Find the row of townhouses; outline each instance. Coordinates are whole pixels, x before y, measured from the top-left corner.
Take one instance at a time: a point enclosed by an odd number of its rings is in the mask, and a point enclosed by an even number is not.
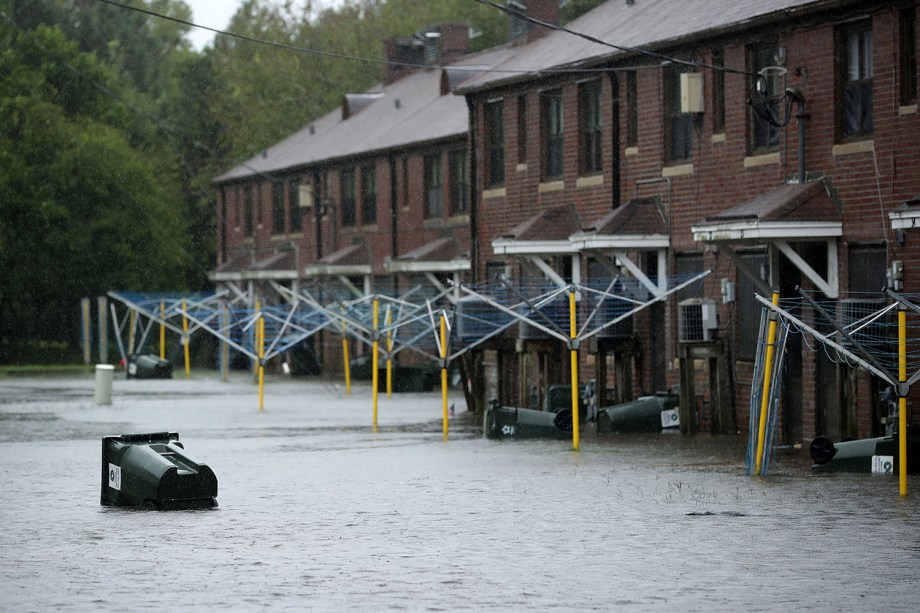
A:
[[[689,386],[702,425],[727,433],[746,426],[762,312],[754,295],[792,295],[802,286],[832,300],[877,293],[903,271],[903,291],[920,292],[920,237],[913,228],[920,217],[920,118],[917,113],[918,2],[843,0],[611,0],[559,29],[559,0],[514,1],[507,44],[471,55],[467,24],[440,24],[411,36],[384,42],[390,64],[385,82],[365,92],[345,95],[337,109],[216,179],[219,251],[213,282],[271,300],[270,283],[340,289],[359,295],[411,286],[538,276],[558,284],[604,282],[620,274],[644,279],[651,287],[665,277],[711,273],[578,348],[579,360],[606,405],[656,391]],[[876,380],[811,348],[795,334],[788,342],[780,431],[789,443],[824,434],[837,438],[878,434],[884,421]],[[483,395],[513,406],[541,405],[549,384],[566,381],[568,354],[557,341],[516,327],[478,350],[473,377],[486,383]],[[340,368],[339,343],[319,335],[315,347],[329,370]],[[681,307],[699,303],[705,325],[689,337],[681,324]]]

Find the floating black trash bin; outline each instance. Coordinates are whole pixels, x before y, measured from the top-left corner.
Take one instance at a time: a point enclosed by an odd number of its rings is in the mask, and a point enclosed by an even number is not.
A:
[[[562,409],[567,409],[571,410],[572,403],[571,394],[571,385],[567,384],[557,384],[548,386],[546,396],[544,402],[544,409],[553,412]],[[586,416],[586,412],[587,408],[584,399],[584,393],[587,387],[583,384],[579,386],[579,398],[578,402],[580,419],[584,420]]]
[[[197,461],[186,453],[177,433],[164,432],[158,433],[111,436],[102,438],[101,505],[130,506],[164,510],[210,508],[217,506],[218,483],[213,471],[206,465]]]
[[[487,438],[496,439],[552,438],[563,439],[570,437],[572,429],[572,414],[570,409],[563,409],[557,412],[541,411],[530,409],[511,407],[504,407],[494,403],[487,410],[485,416],[485,434]]]
[[[665,393],[661,393],[651,396],[645,396],[633,401],[599,409],[597,417],[597,433],[629,433],[656,432],[679,427],[679,417],[677,409],[679,405],[679,396]]]
[[[813,469],[818,471],[841,472],[855,472],[889,474],[899,474],[899,444],[898,433],[891,436],[863,439],[833,443],[829,438],[822,436],[815,438],[810,445],[810,454],[814,462]],[[907,473],[912,474],[920,474],[920,428],[907,428]]]
[[[172,378],[172,367],[169,361],[152,354],[134,354],[129,357],[126,370],[128,380],[133,378],[140,379],[167,379]]]

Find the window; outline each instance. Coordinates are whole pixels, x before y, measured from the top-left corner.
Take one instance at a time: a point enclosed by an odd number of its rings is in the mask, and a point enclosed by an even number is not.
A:
[[[861,244],[850,245],[848,259],[849,289],[851,293],[861,293],[877,295],[881,291],[886,282],[887,256],[885,245]]]
[[[723,70],[725,63],[725,59],[724,50],[720,48],[712,50],[712,60],[711,62],[714,67],[712,71],[712,92],[711,109],[713,134],[723,133],[725,128],[725,74]]]
[[[245,237],[253,237],[253,217],[254,213],[253,206],[253,189],[251,185],[247,185],[244,189],[244,195],[243,199],[244,203],[244,211]]]
[[[355,174],[353,169],[341,170],[341,217],[343,226],[351,226],[355,224],[356,215],[355,186]]]
[[[262,194],[262,190],[260,185],[255,186],[254,200],[254,204],[256,216],[256,223],[257,227],[261,228],[263,223],[263,204],[261,196]]]
[[[236,193],[236,197],[234,202],[234,206],[235,228],[239,228],[241,225],[241,221],[243,214],[243,190],[237,186]]]
[[[543,178],[547,179],[561,177],[563,173],[563,112],[561,91],[557,89],[541,93],[540,100],[543,169]]]
[[[627,140],[626,145],[629,147],[635,147],[638,143],[638,95],[637,74],[635,70],[626,72],[626,134]]]
[[[499,100],[487,104],[485,108],[485,122],[487,149],[488,156],[487,161],[486,175],[487,185],[498,185],[504,183],[504,140],[503,117],[503,102]]]
[[[280,181],[274,181],[272,184],[272,210],[273,234],[280,234],[284,232],[285,226],[285,221],[284,216],[285,212],[284,189],[284,183]]]
[[[667,136],[668,151],[669,159],[673,161],[689,160],[692,156],[693,136],[693,115],[681,113],[680,102],[680,74],[688,70],[684,66],[680,68],[666,68],[664,72],[665,90],[665,132]]]
[[[300,205],[300,184],[298,179],[293,179],[288,182],[289,196],[289,208],[290,230],[293,233],[302,231],[302,217]]]
[[[602,148],[601,133],[602,123],[601,100],[601,83],[598,79],[580,84],[578,92],[580,133],[581,138],[580,149],[580,174],[584,175],[601,172],[602,168]]]
[[[442,166],[441,161],[441,156],[438,154],[424,157],[424,164],[425,206],[425,215],[430,218],[443,216]]]
[[[837,41],[837,54],[840,104],[838,125],[841,138],[868,136],[873,132],[873,49],[871,21],[859,21],[839,29]]]
[[[518,162],[522,163],[526,162],[527,156],[527,112],[526,97],[520,94],[517,99],[517,122],[518,156]]]
[[[749,120],[749,151],[754,152],[779,146],[780,129],[765,118],[754,112],[753,107],[748,106]],[[762,77],[750,77],[749,87],[760,87],[766,97],[766,111],[779,119],[781,111],[780,105],[783,88],[778,77],[774,76]],[[748,64],[750,72],[759,75],[761,70],[769,66],[777,66],[777,47],[775,43],[751,45],[748,49]]]
[[[703,255],[698,253],[682,253],[675,256],[675,267],[676,273],[682,282],[688,281],[691,277],[701,274],[704,270],[704,262]],[[692,298],[704,298],[704,289],[703,280],[701,279],[685,287],[678,291],[676,297],[678,302]]]
[[[759,340],[760,321],[762,305],[756,300],[755,295],[760,292],[753,279],[739,270],[737,274],[735,314],[737,318],[737,356],[738,360],[755,361]],[[761,278],[766,271],[767,257],[763,251],[755,253],[740,253],[739,257],[749,270],[760,273]]]
[[[916,12],[914,7],[900,10],[900,50],[899,57],[900,87],[901,105],[909,105],[917,103],[917,67],[916,44]]]
[[[370,225],[376,223],[377,202],[376,183],[376,169],[374,165],[362,167],[361,172],[362,205],[361,214],[362,224],[366,224]]]
[[[468,213],[469,205],[469,196],[467,164],[467,155],[465,150],[458,150],[449,152],[450,210],[452,215],[460,215]]]

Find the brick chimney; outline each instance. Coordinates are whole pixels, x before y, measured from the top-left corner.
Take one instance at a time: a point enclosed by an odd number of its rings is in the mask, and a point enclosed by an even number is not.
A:
[[[551,24],[558,25],[560,21],[560,0],[506,0],[506,6],[528,17]],[[514,44],[520,44],[532,42],[544,36],[552,30],[512,14],[509,18],[509,40]]]
[[[386,70],[385,83],[389,84],[416,70],[415,65],[443,65],[454,61],[469,52],[469,26],[464,23],[445,23],[426,28],[409,37],[393,38],[384,41],[384,51],[388,64]]]

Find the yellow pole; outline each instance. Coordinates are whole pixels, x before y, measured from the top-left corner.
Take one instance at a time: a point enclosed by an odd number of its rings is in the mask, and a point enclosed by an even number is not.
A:
[[[186,379],[190,379],[190,354],[188,330],[188,321],[186,313],[186,301],[184,298],[182,302],[183,316],[182,321],[184,353],[184,362]]]
[[[579,450],[579,411],[578,368],[578,352],[574,340],[577,336],[575,291],[571,291],[569,295],[570,319],[570,338],[572,341],[570,354],[571,368],[571,390],[572,424],[573,448],[574,452]]]
[[[258,357],[259,354],[259,342],[260,328],[259,324],[260,318],[261,306],[260,301],[256,301],[255,304],[256,319],[253,333],[254,335],[253,339],[254,343],[254,351]],[[257,378],[259,371],[258,358],[253,363],[253,373]]]
[[[257,324],[258,362],[258,374],[259,396],[259,410],[261,413],[264,409],[264,364],[263,360],[264,356],[264,331],[265,321],[260,313]]]
[[[221,377],[224,382],[228,381],[229,371],[229,344],[225,341],[221,341]],[[229,326],[229,309],[225,306],[222,311],[222,327],[225,331]]]
[[[379,321],[378,313],[379,307],[379,301],[374,298],[373,305],[373,334],[372,357],[372,386],[373,408],[373,431],[377,432],[378,402],[378,382],[379,376],[378,369],[379,347],[379,329],[378,331]]]
[[[342,339],[345,383],[345,391],[346,395],[350,395],[351,387],[349,350],[347,336],[347,326],[343,319],[341,327],[342,329]]]
[[[761,474],[762,466],[762,459],[764,450],[768,403],[769,403],[769,391],[771,383],[773,361],[774,357],[776,329],[777,321],[775,316],[771,316],[768,328],[767,341],[767,347],[764,370],[764,376],[759,421],[756,458],[755,459],[755,474]],[[779,292],[772,292],[772,305],[777,306],[779,299]]]
[[[161,300],[160,307],[160,320],[161,320],[159,332],[160,350],[160,358],[165,360],[165,323],[164,325],[165,317],[165,304]]]
[[[901,496],[907,496],[907,397],[899,393],[899,470],[899,490]],[[899,364],[899,382],[905,383],[907,379],[906,334],[906,310],[901,305],[898,315],[898,342]]]
[[[391,354],[393,346],[392,332],[389,328],[391,321],[391,310],[388,308],[386,312],[385,324],[388,328],[387,333],[387,352],[386,375],[386,394],[388,398],[392,398],[392,361]]]
[[[83,335],[84,344],[83,348],[84,352],[84,361],[85,365],[89,365],[92,359],[91,352],[91,345],[90,336],[91,332],[90,321],[91,316],[90,311],[90,302],[88,298],[86,298],[81,301],[82,307],[82,313]]]
[[[136,321],[137,311],[131,309],[129,313],[129,326],[128,349],[128,356],[132,355],[134,353]]]
[[[443,432],[443,440],[448,441],[448,380],[447,363],[446,359],[447,355],[447,344],[446,319],[442,313],[440,319],[440,356],[442,360],[441,376],[442,398]]]

